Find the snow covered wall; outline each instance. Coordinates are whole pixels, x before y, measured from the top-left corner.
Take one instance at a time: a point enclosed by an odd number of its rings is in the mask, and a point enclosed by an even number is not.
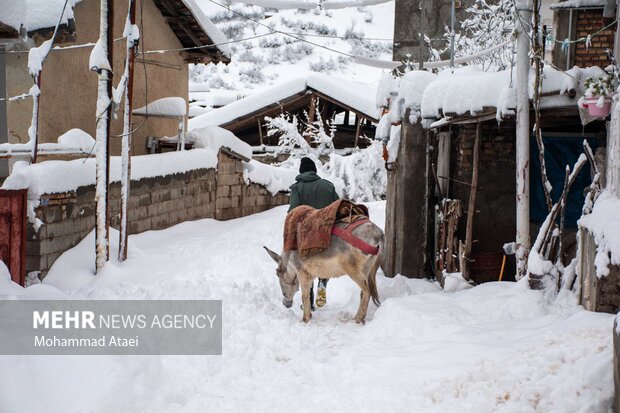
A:
[[[195,149],[188,151],[134,157],[130,197],[128,203],[129,234],[164,229],[185,221],[209,218],[224,220],[245,216],[288,203],[288,194],[281,191],[289,187],[281,185],[268,187],[261,181],[257,183],[247,171],[241,159],[207,149]],[[29,203],[32,217],[28,225],[26,272],[40,271],[43,277],[61,254],[76,245],[95,227],[94,169],[90,175],[89,162],[77,161],[52,161],[34,165],[42,169],[29,174],[25,173],[16,175],[8,183],[14,186],[29,187]],[[111,226],[117,228],[120,220],[120,185],[118,174],[113,162],[110,192],[110,212]],[[54,167],[49,173],[41,175],[46,169],[44,165],[52,163]],[[24,178],[19,186],[18,178]],[[271,177],[278,174],[270,171]]]

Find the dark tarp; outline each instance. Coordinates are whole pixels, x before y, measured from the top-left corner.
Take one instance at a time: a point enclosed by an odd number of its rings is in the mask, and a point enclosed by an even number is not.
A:
[[[567,137],[547,137],[543,135],[543,141],[545,148],[545,159],[548,178],[553,188],[551,196],[554,203],[560,198],[563,188],[565,176],[565,171],[567,164],[572,169],[580,154],[584,153],[583,144],[583,138]],[[548,210],[545,200],[541,177],[538,146],[535,139],[532,135],[530,142],[530,183],[531,187],[530,200],[530,218],[532,222],[542,223],[548,215]],[[591,183],[590,166],[588,162],[580,172],[568,193],[565,220],[565,226],[576,228],[576,222],[580,217],[585,198],[584,191]],[[594,152],[598,144],[598,139],[586,139]]]

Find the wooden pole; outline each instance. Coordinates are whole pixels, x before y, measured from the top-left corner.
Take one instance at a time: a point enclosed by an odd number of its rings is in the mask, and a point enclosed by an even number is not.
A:
[[[355,142],[354,147],[357,148],[358,148],[359,138],[361,134],[361,129],[362,123],[364,119],[359,117],[360,116],[356,115],[356,129]]]
[[[259,135],[260,143],[261,146],[264,145],[264,139],[263,135],[261,122],[260,117],[255,118],[257,119]]]
[[[109,176],[110,170],[109,166],[110,146],[110,126],[112,111],[112,70],[104,69],[100,69],[98,82],[97,125],[96,188],[96,271],[98,272],[109,258]],[[113,0],[101,0],[100,14],[100,39],[102,46],[105,51],[111,69],[113,64]]]
[[[40,99],[40,95],[42,80],[41,81],[42,73],[42,68],[35,78],[35,83],[39,92],[37,96],[33,97],[33,133],[34,137],[32,157],[32,163],[36,163],[38,155],[38,125],[39,117]]]
[[[481,123],[477,123],[473,153],[472,170],[472,174],[468,208],[467,213],[466,232],[466,236],[464,248],[464,254],[463,261],[464,265],[461,269],[463,276],[466,280],[470,280],[470,267],[473,236],[473,224],[475,209],[475,205],[477,193],[479,169],[479,157],[480,135]]]
[[[128,202],[130,190],[131,160],[132,121],[134,65],[135,57],[135,46],[132,39],[128,38],[126,50],[126,64],[127,76],[125,88],[124,122],[121,157],[122,161],[121,184],[121,209],[119,239],[119,250],[118,257],[121,262],[127,259],[128,251]],[[129,24],[135,25],[135,0],[129,0],[128,16]]]

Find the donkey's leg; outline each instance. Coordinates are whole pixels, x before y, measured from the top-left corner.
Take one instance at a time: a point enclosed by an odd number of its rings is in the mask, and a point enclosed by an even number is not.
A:
[[[298,279],[299,279],[302,297],[303,309],[303,321],[307,323],[312,317],[311,308],[310,291],[312,287],[313,283],[313,279],[311,275],[301,270],[298,274]]]
[[[354,282],[359,286],[361,290],[360,295],[360,302],[357,313],[355,317],[356,323],[364,324],[369,302],[370,296],[370,292],[367,281],[362,277],[355,277],[351,276]]]

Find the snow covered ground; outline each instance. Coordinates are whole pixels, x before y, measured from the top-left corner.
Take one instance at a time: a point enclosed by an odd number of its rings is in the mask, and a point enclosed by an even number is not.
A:
[[[514,283],[491,283],[456,293],[443,293],[434,282],[379,276],[378,287],[383,304],[378,310],[371,304],[365,327],[351,321],[358,304],[359,290],[347,277],[329,281],[327,307],[316,311],[309,325],[302,323],[298,295],[292,309],[284,309],[273,263],[261,246],[279,249],[286,206],[225,223],[211,220],[184,223],[163,231],[152,231],[130,237],[130,259],[124,263],[110,262],[96,280],[89,274],[94,261],[92,235],[56,262],[45,283],[24,289],[0,280],[0,298],[11,299],[58,297],[101,299],[223,299],[223,356],[52,356],[0,356],[0,412],[64,412],[91,411],[173,412],[234,411],[271,412],[378,412],[572,412],[605,413],[610,411],[613,388],[611,340],[613,316],[588,312],[566,300],[549,303],[541,294]],[[385,202],[370,203],[371,218],[380,225],[384,220]]]
[[[227,0],[196,0],[197,4],[227,37],[233,41],[249,39],[229,45],[232,50],[231,63],[227,64],[190,65],[190,98],[205,106],[219,106],[255,93],[272,85],[279,84],[317,72],[374,85],[379,80],[384,70],[355,63],[351,55],[375,59],[391,60],[394,23],[394,0],[383,0],[340,2],[332,2],[337,8],[326,8],[322,10],[292,9],[284,7],[280,9],[269,8],[268,5],[278,5],[277,1],[269,0],[252,5],[236,1],[228,6]],[[361,5],[357,7],[342,7],[350,4]]]

